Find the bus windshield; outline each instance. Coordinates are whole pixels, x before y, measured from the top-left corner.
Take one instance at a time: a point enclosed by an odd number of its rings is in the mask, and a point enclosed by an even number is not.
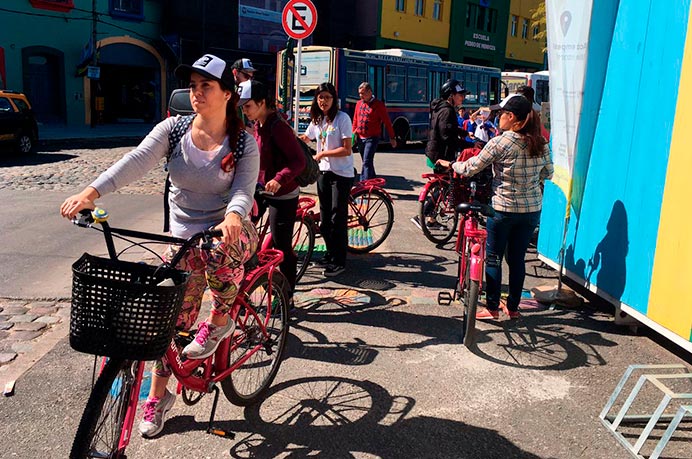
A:
[[[331,55],[330,51],[318,51],[314,52],[303,52],[301,58],[301,93],[304,94],[306,90],[314,89],[318,85],[324,82],[330,81]]]

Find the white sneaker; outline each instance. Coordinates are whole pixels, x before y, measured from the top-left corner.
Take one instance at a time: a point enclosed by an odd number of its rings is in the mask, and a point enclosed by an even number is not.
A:
[[[167,415],[175,402],[176,396],[167,390],[162,397],[148,398],[143,407],[144,414],[138,428],[139,431],[142,436],[148,438],[155,436],[162,431]]]
[[[196,359],[202,359],[210,356],[215,352],[221,340],[233,334],[235,327],[235,321],[229,319],[225,326],[217,326],[205,321],[201,322],[194,340],[184,348],[182,352],[187,358]]]

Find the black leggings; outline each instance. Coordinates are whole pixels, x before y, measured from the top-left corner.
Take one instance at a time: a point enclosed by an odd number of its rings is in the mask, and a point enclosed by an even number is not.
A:
[[[321,219],[320,231],[326,245],[327,250],[336,265],[345,266],[348,241],[348,200],[354,179],[350,177],[343,177],[331,172],[321,172],[318,178],[317,185],[319,198]]]
[[[298,204],[298,196],[294,198],[282,200],[266,198],[263,208],[260,208],[260,216],[268,206],[269,212],[269,220],[272,239],[274,248],[282,251],[284,255],[283,261],[280,265],[280,270],[284,274],[288,281],[292,292],[295,291],[297,258],[292,246],[294,226]]]

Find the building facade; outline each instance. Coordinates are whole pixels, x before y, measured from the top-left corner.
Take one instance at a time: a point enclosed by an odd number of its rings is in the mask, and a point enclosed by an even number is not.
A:
[[[0,13],[0,72],[2,88],[25,92],[32,103],[39,122],[73,125],[115,122],[156,122],[164,116],[167,90],[166,49],[160,38],[161,0],[96,0],[96,8],[92,12],[92,2],[85,0],[6,0]]]
[[[544,51],[546,44],[545,38],[539,39],[537,35],[546,30],[541,30],[541,26],[533,26],[531,17],[537,6],[545,0],[511,0],[507,32],[506,52],[504,69],[510,71],[525,71],[532,72],[546,69],[546,55]]]

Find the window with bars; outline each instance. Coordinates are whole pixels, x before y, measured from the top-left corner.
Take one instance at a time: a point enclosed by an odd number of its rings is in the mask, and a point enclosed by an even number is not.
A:
[[[417,16],[424,16],[425,7],[424,0],[416,0],[415,5],[415,9],[414,14]]]
[[[436,20],[441,21],[442,19],[442,10],[443,6],[442,4],[442,0],[434,0],[433,5],[433,19]]]
[[[525,39],[528,37],[528,33],[529,23],[528,19],[524,18],[522,24],[522,29],[521,38]]]
[[[395,7],[396,11],[401,12],[405,12],[406,6],[406,0],[396,0]]]
[[[109,0],[109,5],[110,15],[114,17],[137,20],[143,20],[144,18],[143,0]]]

